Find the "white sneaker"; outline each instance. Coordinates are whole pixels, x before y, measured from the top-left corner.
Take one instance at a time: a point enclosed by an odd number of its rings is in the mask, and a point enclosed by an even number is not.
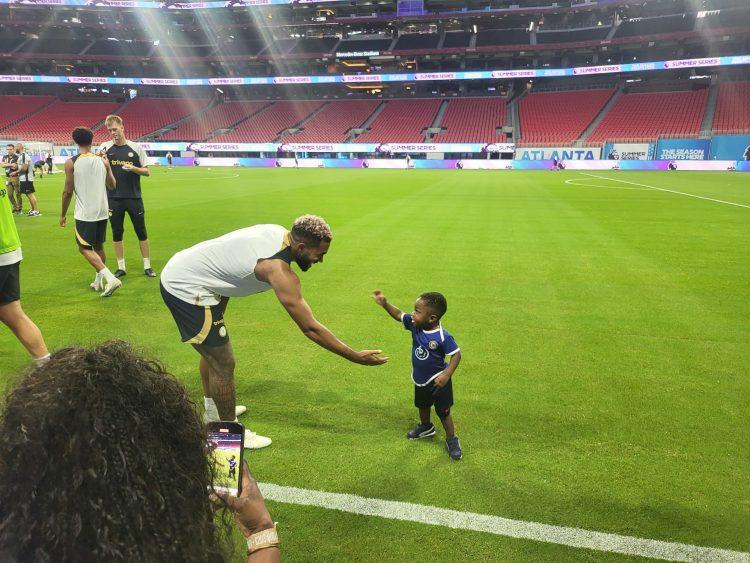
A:
[[[101,297],[108,297],[112,295],[118,288],[122,286],[122,282],[116,278],[106,284],[106,289],[101,293]]]
[[[98,292],[103,290],[102,283],[103,285],[103,279],[101,280],[95,280],[94,282],[90,283],[90,288],[93,290]]]
[[[268,446],[273,442],[270,438],[258,435],[247,428],[245,431],[245,438],[244,447],[248,449],[260,449]]]
[[[242,405],[236,405],[235,409],[235,413],[236,417],[238,417],[245,413],[247,410],[246,406]]]

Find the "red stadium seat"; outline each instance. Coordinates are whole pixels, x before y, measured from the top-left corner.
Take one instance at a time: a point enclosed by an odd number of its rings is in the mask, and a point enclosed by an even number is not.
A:
[[[424,141],[424,129],[430,127],[436,115],[442,101],[437,99],[417,99],[413,100],[392,100],[387,102],[386,106],[378,115],[372,123],[370,129],[354,140],[358,143],[419,143]]]
[[[597,127],[588,138],[586,142],[597,143],[608,141],[653,141],[660,137],[694,136],[699,133],[705,112],[708,93],[708,89],[703,90],[667,92],[622,94],[617,100]]]
[[[353,100],[349,101],[333,101],[327,105],[309,121],[305,125],[302,131],[284,137],[283,141],[291,143],[313,143],[317,142],[336,143],[345,141],[350,130],[362,125],[373,112],[381,102],[374,100]]]
[[[126,137],[135,140],[161,129],[207,106],[208,100],[204,99],[172,98],[153,98],[137,97],[128,103],[118,114],[123,119]],[[103,126],[95,132],[95,138],[98,143],[109,138],[107,129]]]
[[[50,103],[55,99],[53,96],[34,96],[9,95],[5,96],[0,96],[0,107],[4,108],[0,116],[0,130],[11,125],[30,114]]]
[[[506,113],[506,101],[502,98],[464,98],[450,100],[449,104],[440,124],[446,130],[433,137],[432,142],[439,143],[463,143],[467,142],[482,143],[496,142],[500,140],[496,129],[504,124]]]
[[[118,104],[110,102],[65,102],[58,99],[38,113],[31,116],[12,127],[3,131],[3,136],[15,136],[24,141],[31,141],[50,142],[58,144],[72,144],[71,131],[78,126],[92,127],[101,122],[118,107]]]
[[[160,136],[158,140],[201,141],[206,140],[212,132],[218,129],[226,129],[250,115],[263,108],[268,102],[230,101],[213,107],[193,119],[183,122],[174,130]]]
[[[216,137],[211,141],[220,142],[273,142],[283,130],[293,127],[322,105],[322,102],[312,101],[283,101],[274,103],[238,125],[234,131]]]
[[[746,133],[750,132],[750,81],[736,82],[724,83],[720,85],[717,108],[714,118],[713,129],[713,134],[723,134]]]
[[[521,126],[519,145],[568,145],[577,140],[601,111],[614,92],[614,89],[593,89],[576,91],[531,93],[520,100],[519,111]]]

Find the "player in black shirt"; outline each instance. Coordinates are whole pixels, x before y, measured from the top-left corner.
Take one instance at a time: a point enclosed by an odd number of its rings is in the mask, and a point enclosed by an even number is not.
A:
[[[108,194],[110,218],[115,252],[119,266],[114,274],[118,278],[126,275],[123,239],[125,213],[129,216],[139,241],[145,275],[152,277],[157,276],[150,264],[150,250],[145,221],[145,212],[142,199],[140,177],[150,175],[148,157],[140,145],[125,138],[122,119],[116,115],[109,115],[104,122],[113,139],[105,144],[99,149],[107,154],[116,182],[116,188]]]

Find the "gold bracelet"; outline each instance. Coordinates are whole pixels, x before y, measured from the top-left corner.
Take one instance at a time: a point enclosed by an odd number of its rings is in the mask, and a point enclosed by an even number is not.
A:
[[[275,523],[272,528],[266,529],[247,537],[248,554],[251,554],[262,549],[273,547],[277,547],[279,544],[279,540]]]

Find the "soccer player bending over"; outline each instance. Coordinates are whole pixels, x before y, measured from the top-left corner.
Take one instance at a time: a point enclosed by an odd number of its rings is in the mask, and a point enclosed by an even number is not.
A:
[[[430,409],[433,405],[446,433],[446,447],[451,458],[459,461],[462,457],[462,450],[455,431],[450,409],[453,404],[452,377],[461,360],[460,350],[452,335],[443,329],[440,320],[447,310],[447,301],[442,294],[435,292],[423,293],[416,301],[413,313],[405,313],[388,302],[386,296],[379,290],[374,290],[373,299],[387,311],[390,316],[403,324],[404,328],[410,331],[412,336],[412,377],[415,387],[415,406],[419,409],[420,424],[406,434],[409,439],[419,439],[435,435],[435,428],[430,419]],[[450,358],[449,363],[444,362],[446,355]]]
[[[224,314],[229,300],[273,290],[280,303],[296,323],[304,335],[320,346],[354,363],[370,366],[385,364],[387,357],[380,357],[381,350],[354,350],[345,344],[315,318],[311,309],[302,296],[300,279],[291,266],[295,263],[303,273],[317,263],[322,263],[331,243],[332,234],[329,226],[320,216],[304,215],[296,220],[289,231],[281,225],[261,224],[237,230],[178,252],[166,264],[161,275],[161,292],[163,300],[172,313],[183,342],[191,344],[200,355],[199,370],[203,384],[206,421],[233,420],[245,411],[245,407],[236,405],[234,376],[235,357],[224,320]],[[245,448],[257,449],[271,445],[271,439],[245,429]]]
[[[123,283],[105,266],[106,258],[103,244],[106,239],[108,208],[107,191],[115,188],[116,182],[109,161],[104,153],[99,157],[91,151],[93,133],[89,128],[80,127],[73,130],[72,137],[79,148],[79,154],[67,160],[65,164],[65,184],[62,196],[62,209],[59,223],[61,227],[65,227],[67,223],[66,215],[74,192],[76,197],[74,214],[75,220],[75,235],[79,250],[88,263],[96,270],[96,276],[90,287],[96,291],[104,290],[101,294],[102,298],[111,296]]]

